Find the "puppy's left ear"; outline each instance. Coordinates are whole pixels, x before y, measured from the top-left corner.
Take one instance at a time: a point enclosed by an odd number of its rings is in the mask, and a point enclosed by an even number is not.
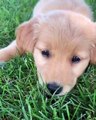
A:
[[[37,38],[38,26],[38,22],[37,18],[32,18],[32,19],[26,22],[25,22],[18,27],[16,33],[16,37],[17,49],[18,49],[20,53],[32,52],[34,48],[34,46],[36,42]]]
[[[91,37],[92,37],[91,44],[91,52],[90,59],[91,57],[90,63],[95,64],[96,64],[96,24],[95,22],[94,27],[95,25],[94,30],[90,31],[92,30],[89,31],[92,32]]]
[[[94,44],[93,43],[91,50],[91,58],[90,63],[95,64],[96,64],[96,45]]]

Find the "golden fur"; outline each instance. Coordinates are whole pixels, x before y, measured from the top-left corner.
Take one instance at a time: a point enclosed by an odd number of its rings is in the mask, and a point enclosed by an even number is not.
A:
[[[27,52],[33,53],[33,54],[37,68],[37,71],[39,79],[42,77],[43,82],[40,79],[41,84],[42,82],[46,84],[51,83],[55,83],[63,87],[63,89],[60,95],[63,95],[67,93],[73,88],[77,81],[77,79],[84,71],[90,62],[91,63],[96,63],[96,57],[95,52],[96,48],[95,43],[96,45],[96,24],[92,20],[92,13],[90,7],[82,0],[40,0],[37,4],[35,8],[33,13],[33,17],[28,21],[24,23],[19,26],[16,32],[16,40],[7,47],[0,50],[0,61],[3,62],[8,60],[14,57],[18,54],[23,54]],[[43,57],[41,53],[44,50],[48,50],[51,54],[50,58]],[[81,60],[80,62],[75,64],[71,60],[73,56],[78,56]]]

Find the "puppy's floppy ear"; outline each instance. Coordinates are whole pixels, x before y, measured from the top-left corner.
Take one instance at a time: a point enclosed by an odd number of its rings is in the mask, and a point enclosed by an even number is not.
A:
[[[16,37],[17,47],[19,51],[19,52],[24,53],[28,52],[32,52],[34,48],[34,46],[36,42],[37,36],[37,31],[39,30],[35,31],[36,26],[38,25],[38,21],[37,18],[35,18],[30,20],[26,22],[25,22],[18,27],[16,31]]]
[[[95,25],[94,29],[95,28],[93,31],[93,35],[92,33],[91,35],[93,39],[92,41],[91,39],[91,57],[90,55],[91,58],[90,63],[95,64],[96,64],[96,23],[93,25]],[[92,30],[89,31],[92,32]]]
[[[90,63],[95,64],[96,64],[96,44],[93,43],[91,47],[91,58]]]

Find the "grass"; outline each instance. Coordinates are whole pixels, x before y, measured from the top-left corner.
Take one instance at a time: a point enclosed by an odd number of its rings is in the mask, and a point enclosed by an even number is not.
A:
[[[38,81],[36,73],[36,69],[34,63],[34,61],[31,55],[26,55],[18,59],[18,57],[14,59],[13,59],[3,66],[0,67],[0,120],[96,120],[96,66],[94,66],[90,65],[88,69],[79,79],[77,84],[73,90],[68,94],[62,97],[55,97],[54,95],[50,98],[46,98],[44,91],[40,86],[38,83]],[[24,21],[28,20],[31,16],[31,12],[36,2],[36,0],[1,0],[0,3],[0,47],[3,47],[8,45],[11,41],[15,39],[15,30],[18,25]],[[96,1],[94,0],[87,0],[88,3],[92,6],[94,13],[94,18],[96,18]]]

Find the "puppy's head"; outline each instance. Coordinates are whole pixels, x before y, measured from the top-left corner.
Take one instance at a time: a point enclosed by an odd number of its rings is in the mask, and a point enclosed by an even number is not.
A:
[[[68,92],[73,88],[77,81],[77,79],[84,71],[90,62],[94,63],[95,61],[96,63],[96,56],[94,53],[96,49],[95,47],[96,33],[95,35],[96,29],[96,25],[87,18],[81,15],[75,13],[69,12],[59,11],[57,11],[52,13],[52,12],[45,15],[42,15],[32,19],[29,21],[21,25],[20,26],[17,31],[17,41],[18,49],[22,52],[32,52],[34,57],[37,68],[38,76],[38,77],[43,80],[39,82],[42,83],[46,84],[48,88],[51,93],[55,92],[60,95],[63,95]]]

